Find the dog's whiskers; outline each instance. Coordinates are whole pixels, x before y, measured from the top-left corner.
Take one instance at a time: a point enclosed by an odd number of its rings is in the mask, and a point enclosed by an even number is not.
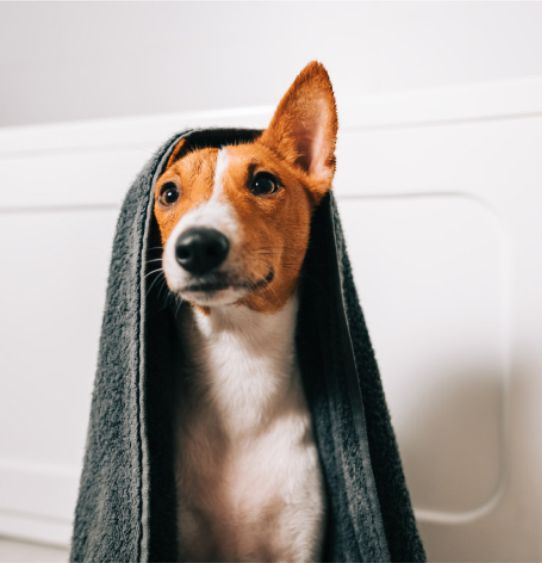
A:
[[[145,274],[145,279],[150,276],[159,272],[163,272],[163,271],[162,267],[155,269],[150,271]]]

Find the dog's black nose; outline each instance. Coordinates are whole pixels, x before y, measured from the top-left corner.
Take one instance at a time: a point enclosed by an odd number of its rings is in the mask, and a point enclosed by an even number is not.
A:
[[[227,238],[216,229],[199,227],[195,227],[187,230],[178,237],[175,250],[177,262],[187,271],[196,275],[202,275],[209,272],[220,265],[225,259],[229,250],[229,242]]]

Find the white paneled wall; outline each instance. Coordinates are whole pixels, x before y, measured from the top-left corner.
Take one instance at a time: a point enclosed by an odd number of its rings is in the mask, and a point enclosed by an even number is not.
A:
[[[537,435],[542,423],[542,268],[540,215],[542,207],[542,81],[536,79],[346,100],[340,106],[341,127],[336,188],[358,287],[378,357],[422,534],[432,560],[536,560],[542,558],[542,541],[538,533],[542,519],[542,445]],[[110,248],[117,210],[130,182],[151,152],[171,133],[190,125],[265,125],[270,110],[256,109],[88,122],[0,130],[0,244],[3,260],[0,301],[0,532],[63,544],[67,542],[82,455]]]

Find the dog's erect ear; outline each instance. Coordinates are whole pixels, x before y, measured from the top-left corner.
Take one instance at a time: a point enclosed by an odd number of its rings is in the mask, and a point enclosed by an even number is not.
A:
[[[303,69],[282,99],[269,125],[260,138],[260,142],[273,149],[289,162],[302,168],[310,179],[310,186],[317,196],[322,196],[329,190],[335,169],[335,150],[338,122],[334,95],[328,74],[323,65],[314,60]]]
[[[186,144],[186,138],[181,138],[177,143],[171,153],[169,157],[167,162],[166,169],[168,168],[182,156],[183,156],[183,149]]]

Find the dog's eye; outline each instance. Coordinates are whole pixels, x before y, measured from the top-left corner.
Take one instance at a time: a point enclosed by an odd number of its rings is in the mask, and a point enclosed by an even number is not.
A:
[[[268,195],[273,193],[277,191],[280,185],[278,179],[274,177],[271,173],[267,172],[259,172],[250,180],[250,189],[253,194],[258,195]]]
[[[159,199],[162,204],[167,206],[171,205],[176,202],[179,197],[179,192],[177,187],[174,182],[167,182],[160,188],[160,195]]]

